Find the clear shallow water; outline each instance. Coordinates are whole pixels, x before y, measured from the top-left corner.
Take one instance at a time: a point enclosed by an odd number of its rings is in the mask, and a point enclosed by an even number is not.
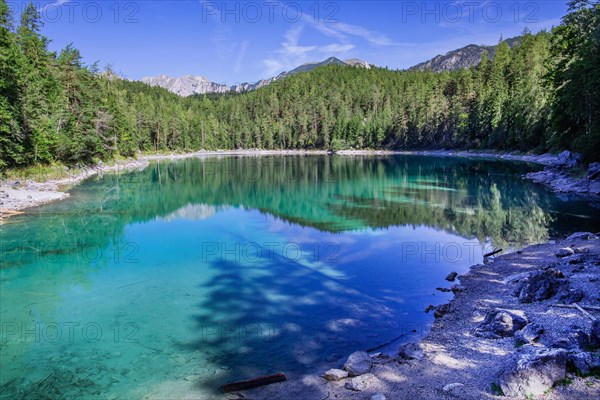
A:
[[[525,163],[410,156],[378,157],[225,157],[155,163],[142,172],[91,179],[72,189],[69,200],[38,208],[1,227],[2,253],[0,275],[0,398],[76,397],[83,398],[178,398],[190,393],[197,397],[214,398],[215,389],[224,382],[280,371],[293,375],[333,365],[352,351],[371,349],[424,334],[433,317],[422,312],[426,305],[446,302],[451,296],[434,289],[451,286],[443,279],[451,270],[461,273],[482,260],[483,251],[492,247],[514,248],[581,230],[600,231],[600,210],[583,201],[565,201],[541,187],[520,179],[520,174],[536,168]]]

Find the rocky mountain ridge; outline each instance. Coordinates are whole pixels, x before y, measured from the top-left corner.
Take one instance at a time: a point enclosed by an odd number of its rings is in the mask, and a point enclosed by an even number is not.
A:
[[[358,59],[351,59],[344,61],[340,60],[335,57],[330,57],[323,61],[307,63],[289,71],[285,71],[276,76],[251,83],[246,82],[238,85],[228,85],[221,83],[215,83],[204,77],[200,76],[187,75],[175,78],[164,75],[143,78],[142,82],[154,86],[158,86],[184,97],[197,94],[218,93],[237,92],[237,93],[255,90],[288,76],[303,72],[307,72],[316,68],[327,65],[342,65],[354,67],[361,67],[369,69],[371,66],[365,61]]]

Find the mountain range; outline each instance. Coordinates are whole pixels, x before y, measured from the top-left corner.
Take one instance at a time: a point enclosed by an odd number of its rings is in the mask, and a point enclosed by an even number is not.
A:
[[[142,82],[154,86],[159,86],[181,96],[189,96],[199,94],[237,92],[237,93],[255,90],[288,76],[303,72],[307,72],[318,67],[329,65],[342,65],[356,67],[371,68],[371,64],[359,59],[350,59],[343,61],[335,57],[330,57],[323,61],[307,63],[289,71],[283,72],[276,76],[251,83],[246,82],[238,85],[229,85],[213,82],[202,76],[187,75],[175,78],[164,75],[143,78]],[[410,68],[412,70],[430,70],[436,72],[451,71],[478,65],[484,53],[488,52],[491,58],[494,54],[497,46],[479,45],[471,44],[464,47],[433,58]],[[517,45],[521,37],[515,37],[504,41],[511,47]]]

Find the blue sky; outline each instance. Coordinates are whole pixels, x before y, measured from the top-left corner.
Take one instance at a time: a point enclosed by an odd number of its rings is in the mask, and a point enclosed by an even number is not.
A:
[[[557,25],[567,9],[566,0],[524,1],[303,1],[290,2],[274,0],[242,1],[119,1],[56,0],[36,2],[45,22],[42,32],[52,40],[51,49],[57,50],[72,42],[82,53],[87,63],[98,61],[101,66],[112,64],[115,70],[132,79],[162,74],[173,76],[202,75],[215,82],[233,83],[258,80],[295,67],[305,62],[322,60],[332,55],[342,59],[360,58],[370,63],[395,69],[408,67],[437,55],[470,44],[496,44],[501,36],[506,38],[518,35],[527,27],[534,32]],[[27,2],[7,0],[16,16]]]

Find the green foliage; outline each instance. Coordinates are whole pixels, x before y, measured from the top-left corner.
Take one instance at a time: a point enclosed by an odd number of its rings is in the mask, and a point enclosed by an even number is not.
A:
[[[552,33],[543,32],[533,35],[526,30],[515,47],[501,43],[491,59],[486,54],[478,67],[454,72],[392,71],[381,68],[369,69],[332,65],[293,75],[250,93],[197,96],[182,98],[163,89],[120,79],[108,68],[100,74],[95,66],[84,65],[78,50],[69,45],[58,54],[48,51],[48,40],[39,33],[42,25],[37,9],[31,3],[23,12],[19,26],[15,29],[6,1],[0,0],[0,169],[58,162],[70,165],[123,156],[134,156],[139,152],[185,151],[244,148],[282,149],[366,149],[447,148],[540,151],[570,149],[583,152],[590,161],[600,156],[600,22],[598,2],[572,1],[570,12]]]

